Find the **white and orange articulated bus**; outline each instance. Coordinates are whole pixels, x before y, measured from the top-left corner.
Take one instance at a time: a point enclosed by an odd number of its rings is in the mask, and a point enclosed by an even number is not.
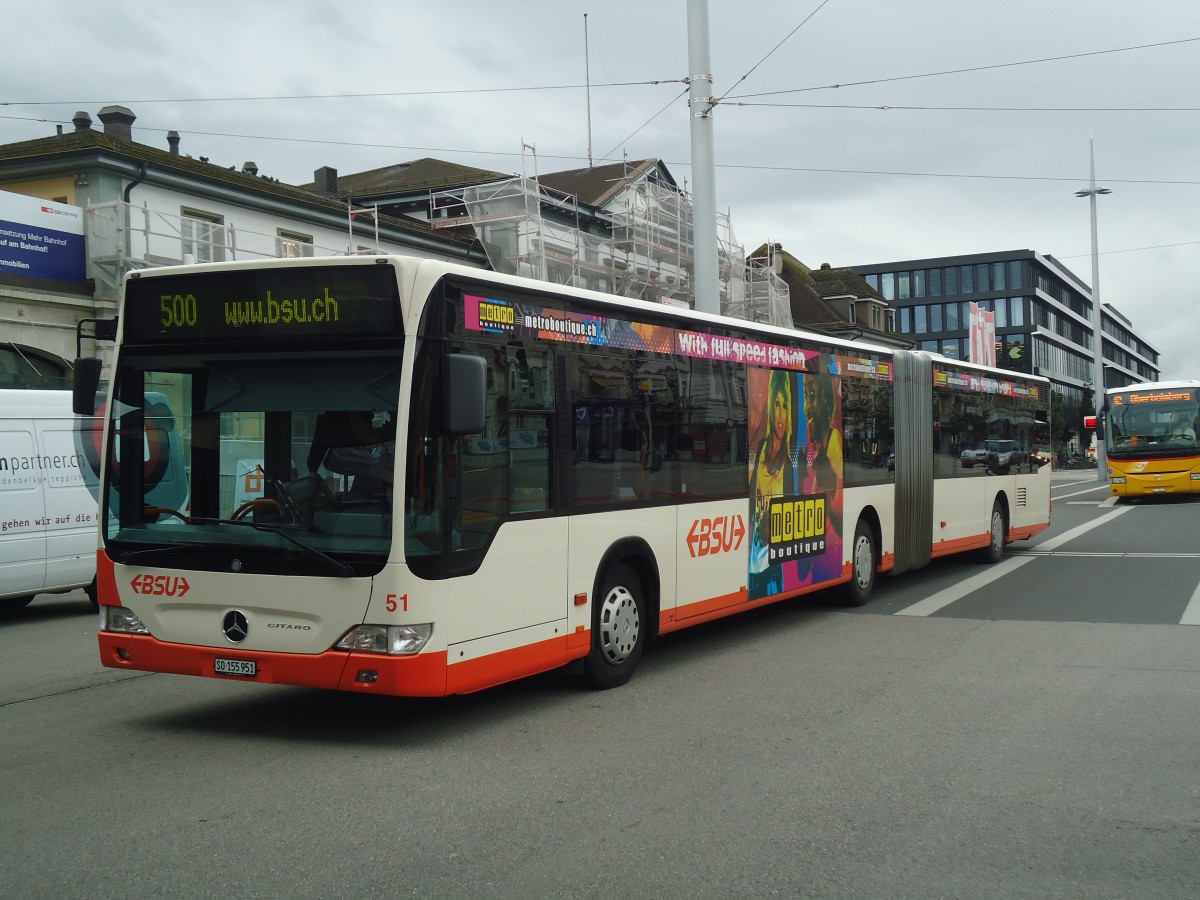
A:
[[[99,561],[100,653],[105,666],[396,695],[436,696],[468,692],[573,663],[598,688],[625,684],[651,640],[687,626],[818,591],[835,590],[850,605],[867,603],[879,575],[918,568],[937,556],[968,551],[995,562],[1008,544],[1045,530],[1050,517],[1048,384],[1044,379],[931,355],[862,344],[428,260],[385,256],[206,264],[131,272],[124,285],[107,413]],[[186,509],[157,502],[145,448],[153,394],[172,412],[188,478]],[[959,450],[1003,441],[1007,452],[965,469]],[[79,365],[76,408],[92,408],[95,366]]]

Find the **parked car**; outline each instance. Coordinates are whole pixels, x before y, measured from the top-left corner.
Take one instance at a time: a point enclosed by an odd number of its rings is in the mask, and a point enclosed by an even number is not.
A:
[[[988,450],[986,444],[978,447],[964,449],[960,454],[960,458],[963,468],[972,468],[977,464],[982,464],[986,463]]]
[[[986,464],[990,472],[998,474],[1007,474],[1017,456],[1017,449],[1016,444],[1013,440],[990,439],[985,442],[986,454]]]

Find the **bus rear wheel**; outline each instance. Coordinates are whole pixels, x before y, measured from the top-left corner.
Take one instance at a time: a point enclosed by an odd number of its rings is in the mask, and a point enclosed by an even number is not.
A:
[[[1007,532],[1007,519],[1002,503],[998,499],[994,504],[990,520],[988,545],[980,553],[980,561],[989,564],[998,563],[1003,557]]]
[[[877,576],[878,556],[873,529],[866,520],[860,519],[857,524],[851,551],[852,578],[843,588],[842,597],[844,605],[852,607],[860,607],[867,603],[873,592]]]
[[[620,686],[628,682],[643,652],[646,637],[645,602],[640,582],[636,574],[627,565],[619,564],[612,567],[606,575],[593,612],[591,651],[584,661],[584,676],[587,683],[596,688],[607,689]]]

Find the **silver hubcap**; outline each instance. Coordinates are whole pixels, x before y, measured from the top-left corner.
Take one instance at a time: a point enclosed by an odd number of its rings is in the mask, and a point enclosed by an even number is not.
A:
[[[859,587],[865,589],[870,583],[874,561],[869,540],[864,536],[860,536],[855,545],[854,560],[854,569],[856,581]]]
[[[994,511],[992,519],[992,541],[993,549],[998,550],[1002,547],[1003,539],[1003,519],[1001,515],[998,511]]]
[[[615,665],[622,663],[629,657],[637,643],[640,627],[640,618],[636,601],[632,594],[624,587],[619,585],[612,588],[604,599],[600,612],[600,642],[601,650],[608,662]]]

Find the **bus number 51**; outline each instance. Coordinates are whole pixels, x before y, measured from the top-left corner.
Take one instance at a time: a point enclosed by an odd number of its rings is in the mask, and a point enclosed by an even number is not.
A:
[[[407,594],[401,595],[390,593],[386,595],[385,606],[388,612],[396,612],[402,605],[403,611],[408,612],[408,598]]]

